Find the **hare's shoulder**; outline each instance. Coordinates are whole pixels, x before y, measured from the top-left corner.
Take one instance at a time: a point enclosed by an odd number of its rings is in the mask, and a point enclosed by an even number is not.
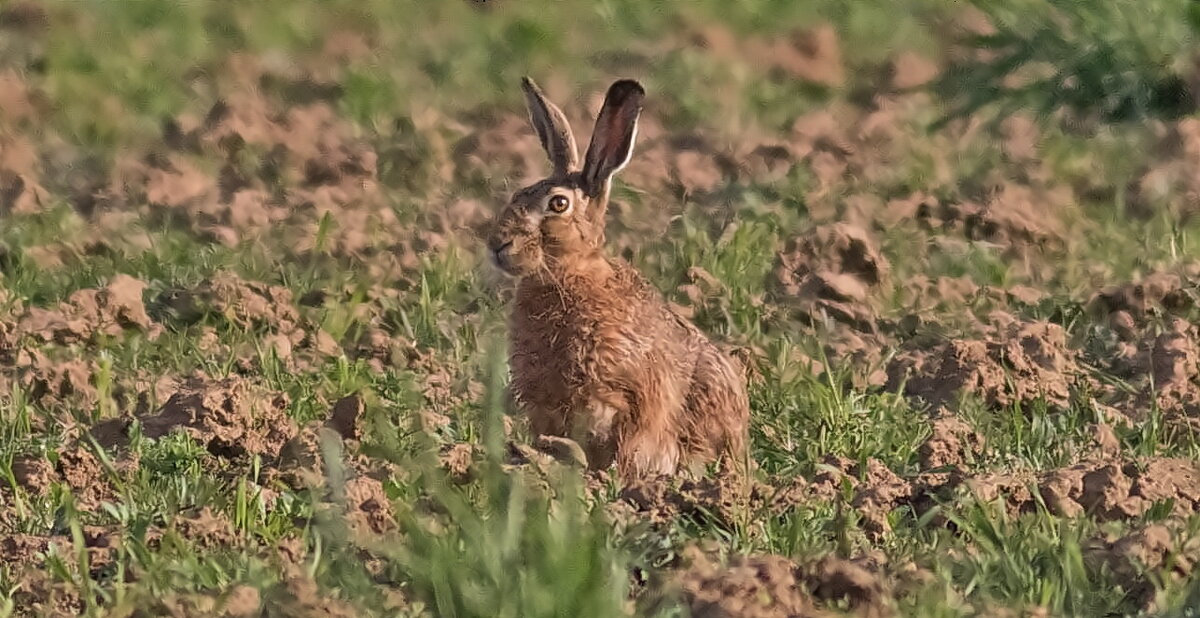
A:
[[[609,262],[612,267],[613,274],[609,281],[608,286],[614,295],[627,301],[637,301],[648,302],[655,305],[666,305],[661,292],[635,267],[622,259],[610,258]]]

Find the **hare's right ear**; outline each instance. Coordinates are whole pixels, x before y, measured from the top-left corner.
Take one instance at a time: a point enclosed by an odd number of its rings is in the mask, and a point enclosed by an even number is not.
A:
[[[524,76],[522,84],[529,112],[531,123],[550,159],[556,175],[562,176],[575,169],[579,163],[575,139],[565,116],[559,108],[547,100],[540,89],[532,79]]]
[[[636,80],[618,80],[610,86],[597,120],[590,144],[586,153],[582,173],[584,189],[591,197],[599,196],[607,186],[613,175],[627,164],[632,154],[633,145],[637,131],[637,124],[646,92]]]

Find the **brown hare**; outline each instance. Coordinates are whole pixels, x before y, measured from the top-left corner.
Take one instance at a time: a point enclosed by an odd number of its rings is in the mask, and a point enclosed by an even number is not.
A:
[[[525,77],[522,83],[533,126],[553,165],[550,177],[517,191],[497,219],[487,244],[496,266],[518,279],[510,323],[511,392],[537,434],[572,438],[582,445],[591,468],[605,469],[615,462],[622,479],[676,472],[681,465],[691,468],[719,458],[738,464],[745,456],[749,407],[743,370],[690,322],[671,311],[659,292],[629,263],[606,254],[604,247],[605,216],[613,176],[630,160],[645,92],[637,81],[619,80],[609,88],[582,164],[578,158],[575,139],[562,111],[547,100],[533,81]]]

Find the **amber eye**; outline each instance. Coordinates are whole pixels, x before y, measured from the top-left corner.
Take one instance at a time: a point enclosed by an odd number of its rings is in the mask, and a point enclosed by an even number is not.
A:
[[[569,199],[563,195],[554,195],[549,200],[548,207],[552,212],[560,214],[566,212],[570,205]]]

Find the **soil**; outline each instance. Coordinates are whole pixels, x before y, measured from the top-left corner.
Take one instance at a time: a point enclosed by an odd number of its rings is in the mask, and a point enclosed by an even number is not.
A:
[[[286,413],[288,399],[284,394],[265,391],[240,378],[230,378],[217,381],[197,381],[184,385],[156,412],[140,419],[145,437],[158,438],[174,431],[183,431],[209,449],[214,455],[233,458],[255,455],[278,456],[280,448],[297,433],[294,422]]]
[[[724,475],[716,478],[685,479],[681,481],[664,477],[632,481],[621,490],[618,502],[610,505],[610,514],[620,519],[632,518],[662,524],[673,523],[683,516],[702,524],[714,524],[729,529],[750,517],[753,507],[764,503],[768,495],[765,488],[754,481],[730,475]]]
[[[692,616],[720,618],[831,617],[839,614],[831,609],[845,603],[855,616],[872,617],[893,615],[885,593],[885,588],[878,576],[856,563],[831,556],[800,564],[778,555],[736,556],[724,565],[694,548],[684,555],[689,564],[676,573],[675,582]]]
[[[876,242],[861,228],[843,222],[814,228],[808,235],[790,240],[779,255],[774,275],[779,292],[807,321],[819,320],[824,314],[859,331],[872,332],[876,329],[874,303],[870,302],[887,282],[890,266],[880,253]]]
[[[971,395],[998,409],[1007,408],[1015,404],[1027,406],[1043,402],[1052,409],[1064,410],[1069,406],[1073,386],[1084,379],[1085,374],[1078,364],[1075,351],[1068,347],[1064,330],[1059,325],[1045,322],[1015,322],[996,328],[983,340],[951,340],[931,350],[913,350],[898,356],[888,367],[888,387],[925,402],[933,408],[956,407],[962,395]]]

